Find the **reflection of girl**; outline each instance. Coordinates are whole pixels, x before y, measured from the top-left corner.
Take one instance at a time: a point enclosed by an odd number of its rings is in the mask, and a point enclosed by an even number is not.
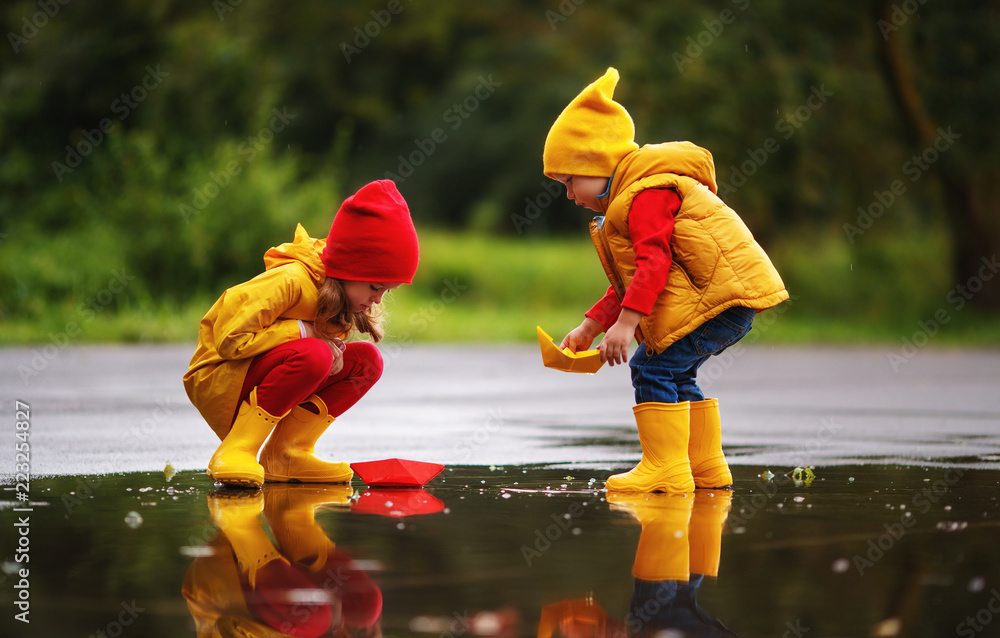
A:
[[[322,492],[314,492],[307,486],[273,486],[260,493],[239,497],[209,494],[209,509],[219,533],[210,541],[211,555],[197,558],[189,568],[182,588],[199,637],[228,636],[272,637],[277,636],[315,637],[327,635],[347,635],[348,626],[365,634],[374,629],[381,614],[382,598],[380,590],[343,551],[338,550],[315,521],[312,512],[314,507],[333,502],[349,504],[352,491],[349,486],[324,488]],[[277,548],[262,528],[259,516],[263,511],[277,542]]]
[[[353,474],[348,464],[324,462],[313,455],[314,444],[335,418],[356,403],[380,377],[384,362],[372,342],[342,342],[353,331],[370,335],[376,343],[382,336],[377,306],[387,291],[411,282],[418,263],[418,242],[407,205],[392,181],[382,180],[366,185],[341,205],[326,240],[312,239],[300,225],[293,240],[265,252],[265,273],[225,291],[201,322],[197,349],[183,381],[189,397],[222,441],[209,463],[208,474],[219,483],[258,488],[264,481],[349,482]],[[273,429],[273,433],[257,462],[257,453]]]

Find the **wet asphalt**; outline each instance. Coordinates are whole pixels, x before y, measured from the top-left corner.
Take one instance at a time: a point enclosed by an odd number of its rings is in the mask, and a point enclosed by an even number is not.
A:
[[[698,378],[707,395],[719,398],[723,421],[723,443],[732,464],[788,467],[877,463],[1000,469],[1000,352],[900,348],[733,348],[705,364]],[[387,343],[381,348],[387,365],[381,380],[355,407],[338,419],[316,447],[322,453],[352,462],[397,457],[466,465],[535,464],[553,467],[607,468],[632,462],[638,452],[631,407],[634,403],[627,366],[604,367],[595,375],[570,374],[543,368],[537,346],[402,346]],[[31,407],[31,472],[36,476],[162,470],[168,462],[178,470],[203,469],[218,441],[187,399],[180,381],[194,347],[188,345],[0,348],[0,408],[13,432],[15,399]],[[0,477],[10,478],[14,471],[14,445],[0,445]]]

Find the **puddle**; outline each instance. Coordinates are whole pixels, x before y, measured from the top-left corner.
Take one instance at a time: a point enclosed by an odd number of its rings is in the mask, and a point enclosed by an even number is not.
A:
[[[1000,513],[997,470],[864,466],[817,467],[812,481],[793,480],[790,467],[734,467],[736,491],[698,491],[693,498],[601,493],[606,471],[470,466],[448,468],[423,490],[365,490],[364,486],[269,485],[255,494],[216,488],[201,472],[151,473],[42,479],[32,482],[29,502],[18,502],[12,485],[0,491],[0,552],[2,556],[0,630],[3,636],[97,636],[294,635],[473,636],[649,636],[662,627],[679,629],[669,636],[1000,636]]]

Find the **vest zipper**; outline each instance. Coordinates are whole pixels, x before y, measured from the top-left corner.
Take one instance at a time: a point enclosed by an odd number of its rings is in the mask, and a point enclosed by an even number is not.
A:
[[[624,299],[625,287],[623,280],[615,265],[610,246],[603,228],[606,216],[595,216],[589,224],[589,231],[600,261],[612,287],[620,302]],[[635,337],[638,343],[643,343],[645,339],[641,327],[636,326]]]

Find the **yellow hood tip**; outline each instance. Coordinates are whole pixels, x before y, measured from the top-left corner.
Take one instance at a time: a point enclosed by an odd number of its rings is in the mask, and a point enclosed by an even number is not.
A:
[[[268,249],[264,255],[264,260],[266,271],[291,262],[298,262],[304,265],[309,273],[317,283],[321,283],[326,277],[325,267],[320,256],[326,244],[326,239],[312,238],[300,222],[296,227],[293,240]]]

